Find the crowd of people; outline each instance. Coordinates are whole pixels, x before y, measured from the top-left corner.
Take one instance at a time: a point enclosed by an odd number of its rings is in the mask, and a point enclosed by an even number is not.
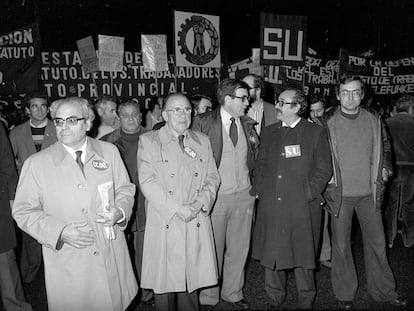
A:
[[[397,100],[390,117],[385,119],[376,111],[363,104],[365,84],[358,76],[342,75],[335,89],[337,105],[330,105],[323,96],[317,95],[307,98],[302,90],[288,87],[271,102],[265,100],[266,83],[261,76],[249,74],[242,79],[224,79],[217,85],[216,104],[211,97],[200,94],[189,97],[179,92],[151,99],[146,115],[137,100],[102,96],[93,103],[78,97],[63,98],[52,102],[42,93],[27,94],[24,103],[28,121],[9,130],[0,125],[0,184],[1,188],[0,291],[5,310],[32,310],[23,293],[22,282],[29,283],[35,279],[43,262],[48,306],[49,310],[126,310],[133,301],[155,306],[156,310],[199,310],[200,305],[215,306],[221,300],[231,303],[234,308],[247,310],[251,307],[243,293],[246,262],[250,253],[264,268],[268,310],[276,310],[282,307],[286,297],[287,272],[293,271],[297,290],[297,308],[312,309],[317,293],[314,272],[319,263],[330,268],[332,288],[340,309],[351,310],[358,286],[358,280],[351,248],[351,230],[355,213],[362,231],[368,295],[374,300],[405,308],[408,300],[397,293],[395,281],[386,256],[386,248],[392,248],[396,234],[401,234],[405,248],[414,245],[414,96],[404,95]],[[17,239],[13,219],[19,228]],[[17,258],[14,250],[18,246]]]

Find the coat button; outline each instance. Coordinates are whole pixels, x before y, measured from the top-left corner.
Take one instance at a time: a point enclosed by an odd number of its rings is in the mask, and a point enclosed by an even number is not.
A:
[[[277,179],[282,179],[282,176],[280,175],[276,176],[279,178]]]
[[[199,194],[200,190],[198,189],[197,188],[196,193]]]
[[[173,191],[169,190],[171,191],[168,191],[169,196],[170,195],[173,195]]]
[[[283,200],[279,197],[276,199],[279,201]]]
[[[167,163],[169,161],[167,159],[163,161]]]
[[[167,229],[169,229],[169,225],[167,223],[166,228]]]
[[[86,214],[89,212],[84,208],[81,209],[82,213]]]
[[[197,227],[200,227],[200,223],[197,223]]]
[[[198,172],[195,172],[194,175],[196,177],[198,177]]]
[[[203,161],[200,157],[200,162],[204,162]]]
[[[171,173],[170,176],[172,178],[176,175],[173,173]]]
[[[78,184],[77,187],[78,189],[82,189],[85,187],[81,184]]]
[[[284,157],[285,155],[285,153],[281,153],[281,156]]]
[[[99,251],[94,251],[93,254],[94,256],[98,256],[99,255]]]

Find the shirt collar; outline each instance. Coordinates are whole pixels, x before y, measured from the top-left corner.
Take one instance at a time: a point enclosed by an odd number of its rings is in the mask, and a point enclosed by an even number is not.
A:
[[[86,162],[84,160],[86,156],[86,150],[87,146],[88,138],[86,138],[85,141],[81,147],[77,149],[76,150],[64,144],[62,144],[63,146],[74,159],[76,159],[76,151],[82,151],[82,155],[81,156],[82,162]]]
[[[220,113],[222,120],[223,123],[231,123],[231,121],[232,115],[227,112],[222,106],[220,109]],[[235,118],[236,122],[239,118]]]
[[[298,118],[297,120],[293,122],[290,126],[288,125],[283,121],[282,122],[282,127],[286,127],[295,128],[297,124],[301,121],[301,118]]]

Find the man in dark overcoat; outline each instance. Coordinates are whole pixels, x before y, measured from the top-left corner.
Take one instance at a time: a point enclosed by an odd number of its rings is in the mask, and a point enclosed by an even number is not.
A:
[[[263,130],[260,149],[254,181],[259,202],[253,240],[253,247],[252,256],[260,261],[265,268],[265,289],[271,301],[269,309],[279,309],[286,296],[286,269],[293,269],[298,293],[298,308],[311,309],[316,295],[314,276],[315,262],[320,235],[321,214],[324,201],[321,195],[332,175],[332,165],[329,145],[325,129],[300,117],[306,109],[307,105],[306,98],[301,90],[287,89],[280,94],[276,106],[278,118],[282,122],[271,125]]]

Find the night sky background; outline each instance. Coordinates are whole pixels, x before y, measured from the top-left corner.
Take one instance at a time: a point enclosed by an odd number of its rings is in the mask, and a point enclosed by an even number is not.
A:
[[[308,29],[307,42],[309,46],[324,56],[337,57],[340,46],[355,54],[372,50],[375,58],[388,59],[414,56],[414,0],[352,0],[310,1],[288,0],[241,0],[237,1],[221,0],[202,1],[198,0],[152,0],[146,1],[136,0],[0,0],[0,34],[26,25],[39,19],[43,51],[54,51],[76,50],[76,40],[92,34],[96,41],[98,34],[125,36],[125,49],[132,51],[140,51],[140,34],[166,34],[168,39],[168,54],[174,54],[173,35],[173,10],[214,15],[220,16],[220,24],[222,61],[237,61],[251,56],[251,49],[260,46],[260,11],[277,14],[302,15],[308,17]]]

